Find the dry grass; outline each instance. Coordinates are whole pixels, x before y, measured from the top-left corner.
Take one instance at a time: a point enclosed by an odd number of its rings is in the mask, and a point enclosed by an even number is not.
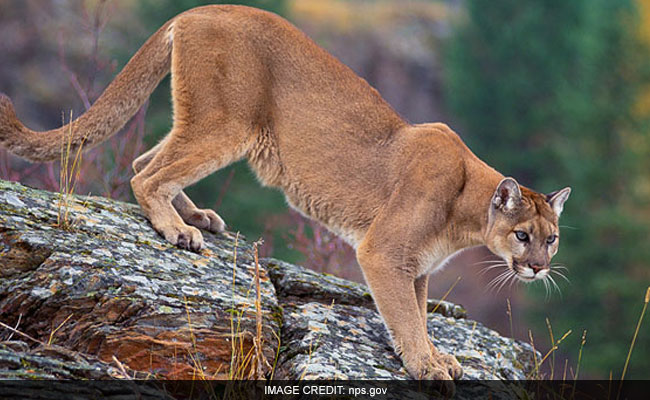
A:
[[[193,366],[193,379],[196,380],[198,374],[198,378],[202,380],[206,380],[205,372],[203,367],[201,361],[196,342],[196,338],[193,331],[192,326],[190,312],[186,297],[183,296],[184,301],[189,333],[190,340],[192,347],[192,351],[188,351],[188,354],[192,362]]]
[[[650,285],[646,291],[644,299],[644,303],[633,337],[628,353],[624,366],[621,377],[621,383],[618,390],[617,396],[617,400],[619,399],[623,381],[625,377],[629,363],[639,331],[641,325],[649,302],[650,302]]]
[[[253,252],[255,267],[255,278],[246,293],[246,298],[249,298],[254,287],[255,293],[254,310],[250,310],[248,304],[238,311],[235,299],[237,279],[236,273],[239,245],[239,233],[236,233],[233,251],[232,304],[229,310],[231,331],[229,337],[231,344],[230,364],[226,376],[227,380],[250,380],[265,379],[266,372],[270,370],[272,376],[277,362],[277,358],[279,354],[280,338],[278,334],[274,333],[278,340],[278,348],[273,366],[270,364],[264,354],[263,349],[265,343],[263,335],[263,317],[261,299],[260,271],[258,253],[259,242],[253,243]],[[192,348],[188,353],[195,374],[191,379],[204,381],[217,379],[221,372],[221,368],[210,375],[206,375],[204,367],[201,362],[199,351],[192,327],[190,311],[185,299],[187,320]],[[255,312],[255,333],[242,329],[242,319],[251,311]],[[211,386],[208,390],[211,398],[217,398]]]
[[[255,304],[256,326],[256,332],[254,340],[255,357],[253,361],[254,368],[251,369],[252,377],[255,379],[261,379],[264,375],[264,368],[272,369],[272,367],[264,355],[262,349],[263,342],[262,329],[261,291],[258,251],[258,245],[260,242],[254,242],[255,277],[256,297]]]
[[[550,380],[553,380],[554,376],[555,366],[555,350],[557,350],[559,343],[555,342],[554,336],[552,328],[550,321],[547,316],[545,320],[549,333],[550,342],[552,345],[551,350],[548,351],[551,353],[551,361],[550,370],[551,368],[550,376]],[[565,335],[569,336],[567,335],[571,333],[569,333]]]
[[[572,332],[572,329],[566,332],[556,341],[550,321],[547,317],[546,322],[550,339],[552,345],[548,352],[538,361],[536,353],[534,355],[535,369],[529,373],[526,379],[544,379],[555,380],[555,351],[557,351],[560,345]],[[587,340],[587,330],[584,330],[581,339],[575,371],[568,364],[568,359],[565,359],[561,380],[563,384],[559,386],[560,392],[552,392],[553,398],[562,399],[572,399],[576,398],[576,392],[577,382],[579,378],[583,354]],[[619,400],[623,383],[627,370],[647,307],[650,302],[650,287],[648,287],[645,294],[643,307],[633,335],[629,350],[627,355],[621,376],[616,400]],[[540,375],[540,368],[549,358],[551,361],[549,377],[544,377]],[[612,371],[610,371],[606,399],[612,399]],[[535,352],[533,336],[529,330],[529,341]],[[574,380],[571,386],[564,384],[569,379]],[[570,394],[564,390],[571,388]]]
[[[70,213],[74,201],[73,197],[75,192],[76,186],[81,174],[82,152],[86,137],[84,136],[75,153],[72,160],[73,153],[73,139],[74,135],[72,126],[73,114],[71,110],[70,115],[68,132],[62,135],[60,166],[59,199],[56,227],[68,231],[74,230],[75,221],[71,220]],[[65,120],[63,117],[63,123],[65,126]]]
[[[535,379],[541,379],[540,371],[539,369],[548,358],[548,357],[552,355],[551,375],[550,379],[553,380],[554,360],[554,352],[558,349],[560,344],[573,332],[569,329],[558,341],[554,341],[552,333],[552,329],[549,321],[547,317],[547,322],[549,329],[551,332],[551,340],[552,346],[549,350],[542,358],[538,364],[537,362],[536,353],[535,356],[535,369],[529,373],[526,379],[531,379],[534,375]],[[532,337],[532,334],[529,330],[530,339],[534,349],[534,345]]]
[[[233,252],[232,299],[232,306],[230,310],[230,320],[231,332],[230,336],[231,346],[231,359],[228,379],[232,380],[255,379],[265,379],[265,369],[273,371],[274,367],[268,361],[263,352],[264,341],[263,334],[263,326],[258,248],[261,243],[260,241],[253,243],[253,253],[255,265],[255,276],[251,286],[247,291],[246,297],[249,298],[251,290],[255,287],[255,300],[254,304],[255,320],[255,333],[246,330],[242,330],[241,323],[249,307],[245,306],[239,311],[235,303],[237,258],[239,233],[237,233]],[[252,340],[252,346],[246,350],[247,339]]]
[[[440,305],[442,304],[450,293],[458,283],[461,279],[460,275],[457,279],[450,287],[433,309],[431,313],[435,313]]]
[[[510,332],[510,337],[514,339],[513,319],[512,318],[512,310],[510,300],[509,298],[506,298],[507,308],[506,312],[509,320]]]
[[[539,371],[540,365],[542,364],[538,363],[537,356],[537,352],[535,346],[533,337],[532,332],[531,330],[528,330],[529,338],[531,347],[533,348],[533,353],[534,363],[535,367],[533,371]],[[539,378],[539,375],[537,375],[536,378]]]
[[[277,344],[276,353],[274,357],[273,365],[271,367],[271,373],[269,379],[269,380],[273,380],[274,379],[274,375],[279,357],[281,345],[281,338],[279,334],[274,331],[272,331],[273,335],[275,336],[277,340]]]
[[[45,346],[47,346],[47,344],[21,331],[2,322],[0,322],[0,327],[4,328],[12,332],[12,336],[14,333],[31,341],[38,344]]]
[[[61,322],[56,328],[51,331],[47,344],[49,345],[53,344],[54,336],[59,329],[75,314],[71,314]]]
[[[527,374],[526,379],[548,380],[552,380],[556,379],[556,361],[555,353],[568,336],[572,335],[572,329],[567,330],[560,338],[556,340],[550,320],[546,317],[546,323],[551,345],[550,349],[546,352],[542,358],[538,360],[536,352],[534,354],[534,369]],[[575,383],[579,378],[581,364],[587,336],[587,330],[584,330],[581,339],[575,371],[568,365],[568,359],[565,359],[561,380],[564,382],[568,379],[572,379],[574,382],[571,398],[575,395]],[[620,380],[622,386],[640,329],[645,314],[650,300],[650,287],[648,287],[645,294],[643,307],[634,332],[628,353],[625,361]],[[550,371],[549,376],[545,376],[540,372],[545,362],[550,363],[548,367]],[[512,312],[508,298],[507,301],[507,314],[510,320],[511,330],[512,332]],[[535,345],[532,333],[529,329],[529,342],[535,352]],[[558,398],[563,399],[564,394],[560,393]],[[612,380],[612,371],[610,371],[609,380]]]
[[[228,375],[228,379],[233,380],[241,380],[247,377],[246,372],[252,361],[252,352],[254,348],[249,349],[249,351],[245,351],[245,339],[251,335],[249,331],[242,331],[241,326],[242,319],[246,311],[246,305],[242,310],[238,310],[235,300],[236,286],[236,276],[238,251],[239,231],[235,239],[233,255],[232,295],[232,305],[230,311],[230,319],[231,333],[230,337],[231,343],[231,360]],[[248,298],[251,288],[246,292]]]

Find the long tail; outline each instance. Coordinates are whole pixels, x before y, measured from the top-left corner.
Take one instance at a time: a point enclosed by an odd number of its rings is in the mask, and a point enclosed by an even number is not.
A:
[[[68,124],[57,129],[41,132],[32,131],[23,125],[17,117],[11,100],[0,92],[0,146],[6,147],[11,153],[31,161],[52,161],[60,158],[64,138],[67,145],[68,140],[74,152],[83,143],[84,150],[89,149],[99,144],[117,132],[131,119],[161,81],[170,72],[173,22],[169,21],[147,40],[92,106],[81,116]]]

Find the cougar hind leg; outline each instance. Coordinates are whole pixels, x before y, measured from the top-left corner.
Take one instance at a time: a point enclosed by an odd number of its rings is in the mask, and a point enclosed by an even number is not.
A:
[[[242,40],[229,29],[200,14],[188,14],[176,19],[174,25],[171,70],[172,99],[174,112],[173,126],[168,136],[155,151],[148,164],[134,176],[131,182],[135,197],[157,231],[173,244],[196,251],[203,247],[203,238],[196,226],[190,226],[185,223],[207,224],[203,212],[195,213],[196,207],[188,207],[188,199],[184,196],[178,197],[183,189],[210,174],[244,157],[256,139],[254,132],[255,121],[266,112],[265,103],[260,101],[260,89],[268,86],[262,73],[264,66],[256,57],[255,52],[242,42],[240,52],[227,51],[234,41]],[[212,221],[208,212],[209,224],[216,229],[222,229],[223,221],[218,216]],[[246,79],[241,80],[244,68]],[[232,71],[242,71],[238,75]]]
[[[225,231],[226,225],[222,218],[214,211],[209,209],[199,209],[182,190],[172,201],[173,206],[186,224],[215,233]],[[148,151],[137,158],[132,165],[133,169],[136,174],[144,169],[158,152],[163,145],[166,138],[164,140]]]
[[[194,226],[188,226],[180,214],[188,210],[186,197],[180,197],[182,189],[192,184],[241,157],[237,146],[227,146],[228,140],[221,140],[231,135],[216,135],[208,141],[198,140],[187,141],[183,134],[184,128],[174,127],[169,138],[164,142],[149,162],[131,181],[134,194],[138,202],[156,230],[171,243],[190,250],[197,251],[203,247],[203,239],[199,230]],[[241,130],[241,127],[236,128],[224,126],[221,131]],[[217,226],[222,223],[221,218],[217,216]],[[183,203],[178,212],[174,207]]]

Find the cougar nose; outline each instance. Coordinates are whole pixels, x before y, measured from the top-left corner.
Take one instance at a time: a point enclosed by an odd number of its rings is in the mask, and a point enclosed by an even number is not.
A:
[[[543,267],[539,265],[535,265],[529,264],[528,265],[533,271],[536,274],[543,269]]]

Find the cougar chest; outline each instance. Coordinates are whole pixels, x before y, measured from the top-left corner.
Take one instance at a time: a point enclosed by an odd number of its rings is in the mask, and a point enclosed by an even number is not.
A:
[[[419,276],[435,273],[445,267],[450,260],[455,256],[468,249],[483,245],[481,238],[476,235],[467,234],[459,237],[452,235],[443,235],[429,242],[420,254],[419,259]]]

